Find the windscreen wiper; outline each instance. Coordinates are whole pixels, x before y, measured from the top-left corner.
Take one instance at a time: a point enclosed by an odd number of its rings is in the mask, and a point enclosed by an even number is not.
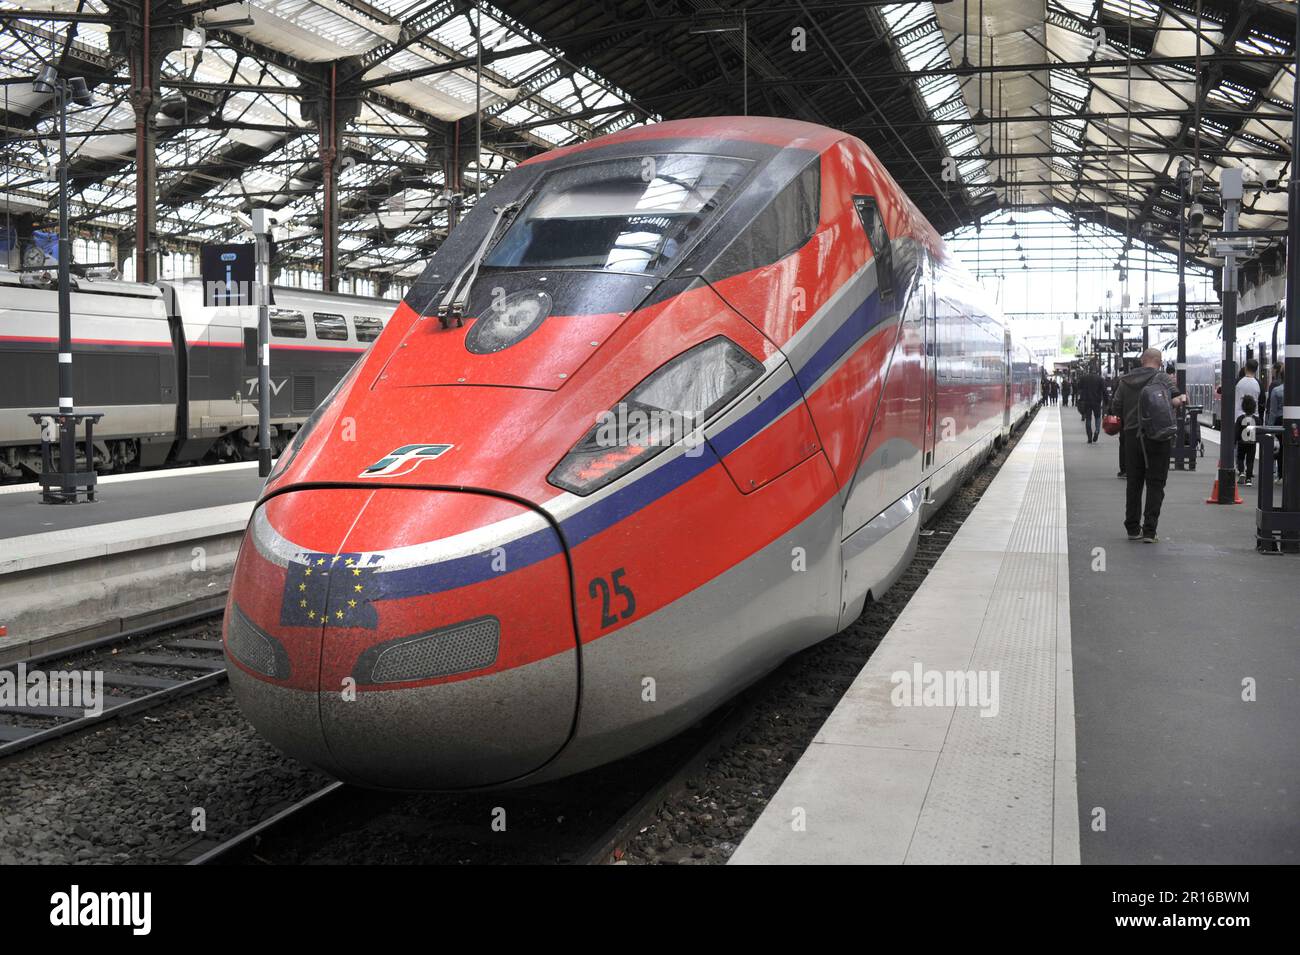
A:
[[[506,212],[519,209],[519,199],[493,208],[495,215],[492,225],[475,254],[471,257],[449,285],[445,294],[435,310],[443,329],[463,326],[463,317],[469,294],[476,278],[481,264],[489,250]]]

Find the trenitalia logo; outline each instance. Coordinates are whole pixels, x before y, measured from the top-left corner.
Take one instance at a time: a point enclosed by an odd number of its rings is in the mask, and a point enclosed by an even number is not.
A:
[[[400,476],[413,472],[422,462],[434,460],[453,448],[451,444],[412,444],[395,449],[364,470],[358,477],[367,478]]]

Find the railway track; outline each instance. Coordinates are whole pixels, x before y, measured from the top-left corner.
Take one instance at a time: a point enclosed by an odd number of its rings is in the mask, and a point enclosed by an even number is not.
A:
[[[48,690],[43,701],[33,704],[31,700],[0,703],[0,758],[7,757],[114,719],[145,711],[223,682],[227,678],[218,624],[222,610],[187,614],[142,627],[85,642],[0,667],[0,671],[10,671],[13,687],[30,687],[33,674],[39,672]],[[89,679],[97,689],[94,707],[62,705],[49,699],[55,683],[73,685],[63,674],[79,674],[82,685]],[[82,693],[79,703],[91,701]]]
[[[661,746],[675,750],[648,774],[652,781],[636,798],[625,798],[621,804],[627,807],[613,822],[586,839],[583,846],[569,855],[573,864],[596,865],[615,861],[619,849],[638,829],[666,796],[685,786],[687,781],[715,753],[742,730],[751,716],[754,703],[762,697],[766,685],[777,677],[766,678],[708,717],[673,745],[672,741]],[[347,787],[337,780],[284,807],[265,819],[220,842],[191,848],[198,853],[186,861],[186,865],[232,864],[263,860],[256,854],[265,839],[293,839],[296,829],[312,825],[312,814],[330,812],[349,792],[361,800],[376,795]],[[377,815],[390,809],[379,795],[380,804],[374,809]],[[538,801],[556,802],[553,794]]]

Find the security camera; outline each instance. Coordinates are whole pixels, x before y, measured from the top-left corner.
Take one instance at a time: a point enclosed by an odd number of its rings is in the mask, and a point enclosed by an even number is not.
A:
[[[1190,208],[1188,216],[1188,226],[1189,234],[1194,237],[1199,236],[1202,232],[1204,220],[1204,209],[1200,202],[1193,202]]]

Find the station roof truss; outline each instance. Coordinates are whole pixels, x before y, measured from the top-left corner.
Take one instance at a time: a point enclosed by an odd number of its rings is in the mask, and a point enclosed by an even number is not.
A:
[[[235,240],[246,228],[237,217],[259,205],[288,212],[276,252],[280,265],[311,265],[322,260],[322,156],[311,104],[323,102],[332,83],[336,103],[352,106],[340,128],[338,157],[339,269],[410,277],[446,235],[451,211],[471,206],[480,191],[523,157],[595,134],[590,123],[571,114],[593,109],[612,127],[655,119],[632,108],[626,94],[596,75],[565,63],[562,54],[495,7],[451,0],[256,0],[243,4],[210,0],[151,0],[151,49],[161,50],[155,120],[158,228],[163,243]],[[72,224],[81,231],[132,233],[136,216],[136,108],[140,90],[124,48],[140,41],[147,0],[0,0],[0,215],[21,211],[52,218],[58,202],[52,168],[59,152],[54,98],[33,93],[31,80],[46,63],[85,77],[95,95],[94,106],[68,108]]]
[[[156,125],[158,233],[190,241],[224,241],[239,236],[238,214],[260,204],[292,212],[278,251],[282,265],[318,263],[322,253],[322,155],[314,117],[327,90],[354,107],[342,123],[338,187],[338,269],[411,276],[443,238],[455,214],[513,163],[540,151],[660,119],[747,113],[794,117],[839,128],[865,139],[940,232],[948,233],[998,210],[1058,208],[1075,218],[1176,249],[1178,160],[1199,163],[1209,184],[1202,200],[1210,230],[1222,219],[1214,185],[1225,166],[1244,164],[1263,182],[1289,175],[1295,3],[1274,0],[948,0],[895,3],[867,0],[428,0],[0,0],[0,116],[5,209],[49,213],[57,199],[48,169],[57,151],[51,99],[34,94],[29,81],[46,62],[88,79],[96,104],[70,112],[74,222],[83,229],[129,233],[135,220],[138,83],[129,52],[147,17],[161,52]],[[1240,225],[1275,230],[1285,222],[1285,192],[1250,192]],[[1202,238],[1189,243],[1190,256],[1217,264]],[[1262,242],[1256,259],[1280,263],[1275,240]]]

